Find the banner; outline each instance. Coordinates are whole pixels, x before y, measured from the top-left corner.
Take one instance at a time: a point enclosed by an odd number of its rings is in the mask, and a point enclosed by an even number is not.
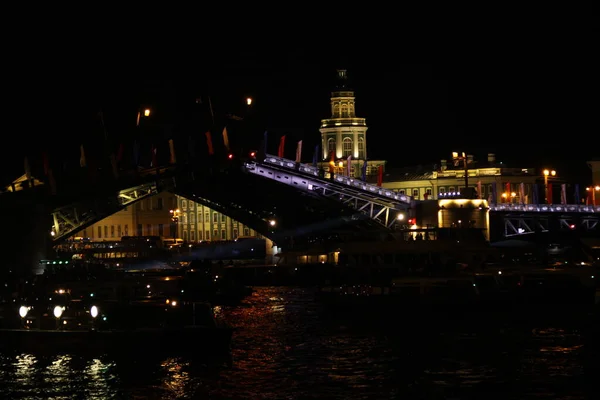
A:
[[[86,159],[85,155],[84,146],[82,145],[80,145],[80,166],[82,167],[86,167]]]
[[[519,186],[519,200],[520,204],[525,204],[525,185],[522,181]]]
[[[224,145],[228,152],[230,151],[229,141],[228,134],[226,127],[224,127],[222,132]]]
[[[319,147],[321,147],[317,144],[315,147],[314,153],[313,156],[313,167],[317,168],[318,164],[319,152]]]
[[[352,157],[350,154],[347,159],[347,175],[348,177],[352,177],[351,171],[351,167]]]
[[[380,186],[381,188],[383,181],[383,165],[379,165],[378,170],[378,175],[377,186]]]
[[[281,135],[278,151],[278,157],[282,158],[284,157],[285,139],[285,135],[283,135],[282,137]]]
[[[497,192],[497,182],[492,182],[491,199],[490,203],[495,204],[497,204],[498,195]]]
[[[295,161],[296,163],[300,163],[301,161],[302,143],[302,140],[301,140],[297,142],[296,156]]]
[[[205,133],[206,137],[208,152],[209,155],[213,155],[214,154],[214,150],[213,146],[212,139],[210,131],[208,131]]]
[[[122,161],[124,150],[124,145],[121,143],[119,146],[117,154],[116,161],[118,162]]]
[[[365,182],[366,182],[367,178],[367,160],[364,160],[362,168],[362,181]]]
[[[538,205],[539,203],[539,194],[538,189],[539,191],[538,184],[533,184],[532,187],[532,203]]]
[[[552,184],[550,183],[548,183],[546,193],[546,203],[549,204],[553,204],[552,201],[553,201],[552,194]]]
[[[579,186],[579,184],[575,184],[574,187],[574,204],[580,204],[581,202]]]
[[[566,184],[562,183],[564,184],[561,184],[561,203],[562,205],[566,205],[567,203],[567,197],[566,188]]]
[[[482,185],[481,181],[478,181],[477,184],[477,197],[478,199],[482,199]]]
[[[151,152],[151,162],[150,166],[152,167],[156,167],[158,166],[157,155],[157,149],[153,144]]]
[[[176,156],[175,152],[174,143],[173,139],[169,139],[168,144],[169,142],[170,156],[170,164],[176,164]]]

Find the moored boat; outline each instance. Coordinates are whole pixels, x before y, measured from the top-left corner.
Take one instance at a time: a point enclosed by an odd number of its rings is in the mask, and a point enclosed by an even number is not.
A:
[[[49,297],[24,298],[20,304],[15,302],[2,304],[0,311],[0,349],[7,350],[13,349],[39,351],[107,352],[114,351],[191,354],[198,355],[227,355],[230,350],[233,329],[216,320],[210,303],[182,302],[177,298],[156,299],[134,299],[127,302],[102,300],[93,298],[83,299],[70,297],[70,293],[61,289]]]

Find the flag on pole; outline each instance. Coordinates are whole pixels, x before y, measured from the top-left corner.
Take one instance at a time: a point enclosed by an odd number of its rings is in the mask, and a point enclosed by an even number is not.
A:
[[[228,152],[230,151],[229,141],[228,134],[226,127],[224,127],[222,132],[224,145]]]
[[[211,116],[211,119],[214,126],[214,115],[212,103],[211,98],[212,97],[208,96],[209,108]]]
[[[213,155],[214,154],[214,150],[212,142],[212,139],[210,131],[208,131],[205,133],[206,137],[208,152],[209,155]]]
[[[283,135],[282,137],[281,135],[278,151],[278,157],[282,158],[284,157],[285,139],[285,135]]]
[[[300,163],[301,161],[302,144],[302,140],[301,140],[297,142],[296,157],[295,162]]]
[[[564,184],[561,184],[561,204],[565,205],[566,203],[567,205],[567,197],[566,188],[566,184],[562,183]]]
[[[86,164],[86,159],[85,155],[84,146],[82,145],[80,145],[80,166],[82,167],[86,167],[87,163]]]
[[[522,181],[520,184],[519,182],[518,190],[519,202],[520,204],[524,204],[525,194],[525,189],[524,184]]]
[[[366,182],[367,178],[367,160],[365,159],[363,163],[362,170],[362,181],[365,182]]]
[[[117,154],[116,161],[119,162],[122,160],[124,151],[124,146],[122,142],[119,146]]]
[[[381,187],[382,186],[383,178],[383,165],[379,165],[378,168],[378,175],[377,186]]]
[[[347,176],[349,177],[353,176],[351,174],[351,161],[352,157],[350,154],[347,158]]]
[[[175,152],[174,143],[173,139],[169,139],[168,144],[169,142],[170,156],[170,163],[172,164],[176,164],[176,156]]]
[[[318,164],[319,147],[318,143],[315,147],[314,153],[313,156],[313,167],[317,168]]]
[[[157,155],[157,148],[153,145],[152,144],[151,157],[151,162],[150,166],[152,167],[156,167],[158,166]]]

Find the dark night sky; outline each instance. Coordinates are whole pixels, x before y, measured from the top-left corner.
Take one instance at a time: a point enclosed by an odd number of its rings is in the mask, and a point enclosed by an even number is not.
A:
[[[18,133],[5,148],[10,148],[2,163],[4,178],[22,173],[24,152],[36,159],[42,149],[52,149],[60,158],[78,160],[78,147],[82,142],[99,149],[102,137],[97,112],[102,108],[110,139],[117,142],[134,134],[137,106],[149,104],[156,112],[154,121],[163,131],[178,135],[203,134],[207,116],[201,115],[194,99],[211,96],[215,114],[243,113],[246,95],[256,100],[246,125],[231,123],[231,143],[257,147],[265,129],[269,132],[269,151],[275,152],[280,134],[287,134],[289,158],[293,156],[295,140],[304,140],[306,161],[319,138],[320,119],[329,117],[329,97],[337,68],[347,68],[351,85],[357,94],[357,116],[367,118],[369,158],[385,159],[395,166],[435,163],[456,151],[466,151],[481,159],[490,151],[500,159],[518,166],[548,166],[571,173],[585,172],[585,159],[600,157],[599,134],[597,118],[600,67],[597,56],[598,34],[585,24],[570,24],[567,29],[543,30],[548,27],[510,28],[450,35],[442,31],[420,35],[416,32],[382,36],[359,35],[352,45],[294,42],[288,45],[276,35],[268,40],[255,39],[248,45],[223,41],[184,52],[174,49],[149,53],[126,41],[116,44],[102,43],[101,51],[81,50],[74,41],[50,49],[40,45],[40,52],[14,58],[4,82],[12,96],[5,117],[5,138]]]

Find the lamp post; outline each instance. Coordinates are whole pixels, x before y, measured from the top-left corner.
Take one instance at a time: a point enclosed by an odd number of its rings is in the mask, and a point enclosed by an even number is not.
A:
[[[146,107],[143,111],[141,108],[138,110],[137,117],[136,126],[139,127],[140,125],[140,120],[142,115],[145,117],[149,117],[151,113],[151,109],[147,108]]]
[[[592,204],[594,206],[596,206],[596,192],[600,192],[600,185],[596,185],[596,186],[587,187],[586,190],[586,191],[591,192]]]
[[[553,170],[543,169],[544,182],[545,200],[545,204],[548,204],[549,197],[548,194],[548,181],[549,177],[554,177],[556,176],[556,172],[557,171]]]
[[[173,227],[174,227],[172,235],[173,235],[173,239],[177,239],[178,235],[178,224],[180,213],[180,209],[172,209],[169,211],[171,215],[171,219],[173,223]]]
[[[460,156],[458,152],[453,152],[452,155],[455,165],[458,165],[458,162],[463,161],[464,173],[465,193],[467,193],[467,190],[469,186],[468,177],[468,158],[465,153],[466,152],[462,152]]]

